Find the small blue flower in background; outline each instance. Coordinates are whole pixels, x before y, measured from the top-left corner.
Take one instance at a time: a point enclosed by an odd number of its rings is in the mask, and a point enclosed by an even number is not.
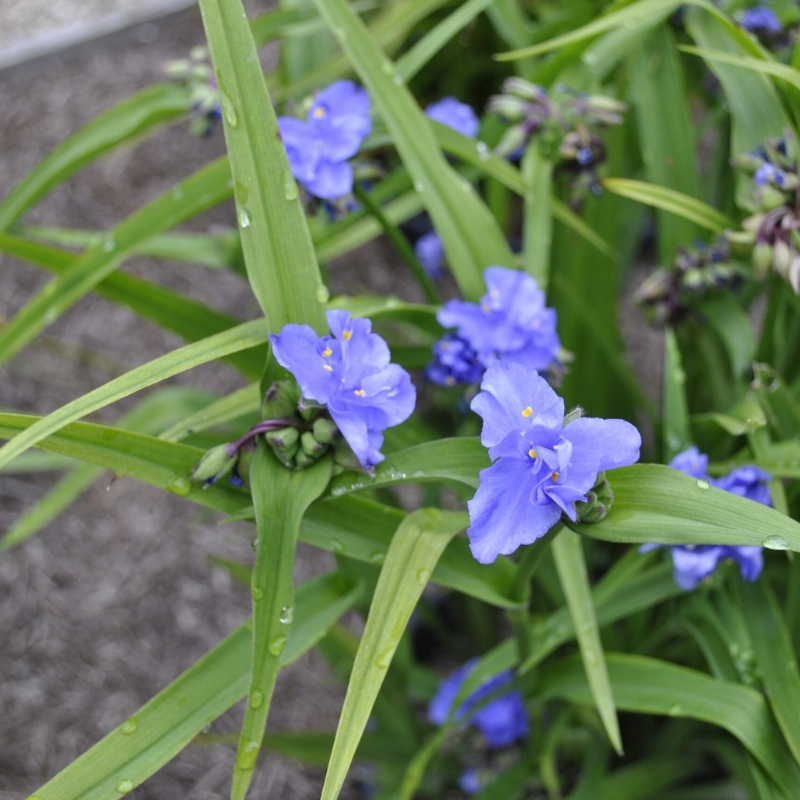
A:
[[[428,715],[431,722],[439,726],[444,725],[452,715],[453,719],[464,724],[473,724],[483,735],[488,745],[494,748],[505,748],[529,734],[529,722],[521,693],[515,689],[499,696],[477,709],[473,710],[480,701],[512,681],[513,673],[509,670],[490,678],[471,694],[454,713],[452,708],[457,695],[464,681],[477,664],[478,659],[471,659],[442,682],[436,694],[429,704]]]
[[[432,119],[455,130],[468,138],[473,138],[477,136],[480,126],[480,122],[474,110],[468,105],[463,103],[452,97],[447,97],[428,106],[425,110],[426,115]]]
[[[461,774],[458,781],[459,788],[466,794],[470,795],[474,795],[480,792],[483,787],[483,782],[479,770],[471,768]]]
[[[587,501],[586,494],[596,484],[599,472],[636,463],[642,439],[636,428],[626,421],[614,419],[577,418],[564,425],[564,402],[534,369],[520,364],[497,361],[488,368],[481,384],[482,391],[473,399],[470,407],[484,419],[481,440],[495,463],[480,473],[480,486],[469,504],[470,527],[467,531],[472,553],[480,563],[492,563],[499,554],[510,554],[523,544],[529,544],[541,537],[565,514],[573,521],[577,520],[576,501]]]
[[[445,255],[443,244],[438,234],[434,231],[430,231],[420,236],[415,245],[415,252],[418,259],[429,276],[436,279],[442,275]]]
[[[370,320],[363,318],[351,319],[348,311],[332,310],[326,313],[332,336],[319,337],[309,325],[287,324],[279,334],[269,336],[277,361],[294,375],[305,397],[326,405],[335,424],[365,469],[371,469],[385,458],[380,452],[383,441],[382,431],[406,421],[415,407],[416,392],[407,372],[397,364],[390,363],[390,354],[387,344],[379,335],[372,333]]]
[[[489,267],[483,272],[488,291],[478,304],[452,299],[437,314],[437,319],[444,328],[457,328],[458,337],[469,345],[475,353],[478,361],[485,368],[500,359],[509,363],[517,363],[542,371],[559,362],[561,346],[556,330],[557,315],[554,309],[545,307],[545,296],[533,278],[525,273],[500,267]],[[434,347],[434,368],[439,362],[442,348]]]
[[[278,124],[293,175],[312,195],[327,200],[334,200],[350,193],[353,185],[353,168],[348,162],[358,151],[362,143],[371,131],[370,100],[367,91],[350,81],[342,80],[334,83],[317,95],[305,121],[290,117],[278,117]]]
[[[675,582],[681,588],[688,591],[693,589],[712,574],[720,563],[729,560],[737,561],[744,580],[753,581],[758,578],[763,568],[763,552],[760,546],[706,545],[671,546]],[[773,476],[756,466],[748,465],[736,469],[722,478],[714,479],[707,475],[708,456],[702,453],[694,446],[675,456],[669,466],[696,478],[708,481],[713,486],[768,506],[772,505],[767,483]],[[660,545],[644,545],[639,551],[646,552]]]
[[[783,31],[783,26],[773,10],[763,5],[759,5],[746,10],[740,15],[740,23],[744,29],[756,35],[769,36],[779,36]]]
[[[433,346],[434,361],[426,367],[426,375],[431,381],[440,385],[450,387],[460,384],[474,384],[479,382],[485,370],[484,366],[478,361],[477,354],[467,342],[455,334],[450,333],[446,335]]]

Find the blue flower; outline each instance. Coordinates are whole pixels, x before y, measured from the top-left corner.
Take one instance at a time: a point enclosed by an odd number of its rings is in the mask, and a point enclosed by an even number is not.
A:
[[[492,563],[499,554],[510,554],[523,544],[529,544],[541,537],[565,514],[573,521],[577,520],[576,501],[586,501],[586,493],[596,484],[599,472],[632,464],[638,460],[641,436],[634,426],[620,419],[577,418],[564,425],[564,402],[535,370],[529,367],[500,361],[489,367],[481,385],[482,391],[472,401],[471,408],[483,418],[481,440],[495,463],[480,473],[480,485],[473,499],[469,501],[470,527],[467,531],[473,556],[481,563]]]
[[[755,581],[763,570],[763,550],[758,546],[708,545],[677,545],[671,547],[674,579],[677,585],[684,590],[691,590],[711,575],[720,563],[729,560],[737,561],[744,580]],[[767,482],[771,479],[771,475],[758,467],[751,465],[740,467],[720,479],[713,479],[707,475],[708,456],[699,452],[696,447],[692,447],[675,456],[670,463],[671,467],[699,479],[705,480],[718,488],[768,506],[772,505]],[[644,553],[659,545],[646,545],[639,549]]]
[[[435,278],[442,276],[442,268],[445,254],[443,244],[438,234],[433,230],[419,237],[415,245],[415,252],[418,259],[425,270],[430,277]]]
[[[353,170],[347,160],[356,154],[363,141],[371,132],[370,100],[366,90],[349,81],[341,80],[334,83],[317,95],[305,122],[293,117],[278,117],[278,124],[293,175],[313,196],[328,200],[333,200],[352,192]]]
[[[464,681],[477,664],[478,659],[471,659],[442,682],[436,694],[429,704],[428,715],[432,723],[439,726],[444,725],[450,717],[465,724],[473,724],[480,730],[490,747],[501,748],[509,746],[529,734],[529,723],[521,693],[515,689],[497,697],[476,710],[475,706],[486,697],[512,681],[513,673],[509,670],[490,678],[477,689],[453,712],[453,704]]]
[[[333,420],[364,468],[369,470],[385,458],[379,451],[383,443],[383,430],[401,423],[409,417],[415,406],[416,392],[407,372],[398,365],[391,363],[388,345],[379,335],[372,333],[370,320],[362,318],[351,319],[348,312],[340,310],[327,311],[327,320],[333,336],[318,337],[309,325],[287,324],[279,335],[271,335],[270,339],[277,361],[295,376],[304,397],[326,405]]]
[[[483,787],[483,781],[480,772],[475,768],[470,768],[462,773],[459,777],[458,782],[459,787],[465,794],[472,795],[478,794]]]
[[[473,138],[477,136],[480,125],[479,119],[472,108],[452,97],[447,97],[428,106],[425,111],[426,115],[432,119],[455,130],[468,138]]]
[[[740,21],[742,27],[751,33],[758,35],[777,36],[783,32],[783,27],[777,16],[772,9],[764,6],[755,6],[745,11],[741,14]]]
[[[437,319],[444,328],[457,328],[458,334],[476,351],[478,359],[486,368],[500,358],[505,362],[519,364],[543,371],[559,360],[561,345],[556,330],[557,315],[555,310],[545,306],[545,296],[533,278],[525,273],[493,265],[483,272],[488,291],[478,304],[452,299],[437,313]]]
[[[426,367],[426,376],[433,382],[443,386],[451,387],[460,384],[474,384],[480,381],[485,369],[477,359],[477,355],[467,341],[452,333],[446,335],[433,346],[434,361]]]

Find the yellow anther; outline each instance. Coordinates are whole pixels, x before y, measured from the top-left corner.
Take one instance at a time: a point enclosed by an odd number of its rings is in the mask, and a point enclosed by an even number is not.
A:
[[[326,348],[322,353],[323,356],[327,358],[331,356],[333,351],[330,347],[326,347]]]
[[[496,299],[500,296],[499,295],[498,291],[493,289],[494,290],[491,290],[489,294],[492,299]]]
[[[535,449],[531,448],[528,452],[529,456],[534,459],[537,458],[537,453]]]
[[[491,306],[488,304],[483,304],[481,307],[483,312],[488,314],[491,310]]]
[[[326,112],[325,112],[324,108],[320,107],[316,107],[313,112],[313,116],[318,119],[325,117]]]
[[[356,396],[363,397],[365,394],[365,390],[355,390],[354,393]]]
[[[521,415],[526,418],[530,417],[533,413],[533,409],[529,406],[522,410]]]
[[[324,364],[323,367],[326,371],[332,372],[333,371],[333,367],[327,364]]]
[[[554,471],[551,476],[551,480],[554,482],[557,482],[560,476],[558,471]]]
[[[352,331],[346,330],[342,334],[345,341],[350,341],[350,340],[352,336]]]

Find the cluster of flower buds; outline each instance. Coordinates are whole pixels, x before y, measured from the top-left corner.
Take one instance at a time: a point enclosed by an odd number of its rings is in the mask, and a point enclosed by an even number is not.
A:
[[[754,270],[757,278],[763,279],[771,268],[792,286],[795,293],[800,293],[800,202],[798,170],[798,142],[788,129],[782,138],[768,140],[755,150],[733,160],[736,166],[752,175],[752,190],[749,207],[756,213],[743,221],[741,232],[730,232],[726,235],[733,242],[752,246]]]
[[[594,487],[586,494],[586,501],[575,502],[578,522],[591,524],[600,522],[606,518],[611,509],[614,499],[614,493],[604,473],[600,472]]]
[[[597,193],[601,189],[595,170],[605,159],[605,145],[595,129],[621,123],[626,104],[607,96],[582,93],[563,85],[557,85],[552,92],[518,77],[511,77],[503,83],[502,94],[491,97],[487,109],[506,121],[514,123],[506,132],[496,149],[497,156],[512,157],[526,147],[534,134],[553,150],[557,149],[564,167],[577,175],[577,185]]]
[[[783,25],[774,11],[769,6],[759,4],[740,12],[737,16],[737,20],[741,26],[768,47],[780,46],[786,42],[787,36]]]
[[[170,61],[164,67],[165,73],[172,79],[181,83],[189,88],[192,114],[190,125],[190,131],[193,135],[202,136],[210,135],[216,122],[221,119],[221,110],[219,92],[207,48],[200,45],[191,49],[188,59]]]
[[[636,294],[636,300],[648,313],[651,323],[659,325],[677,323],[689,316],[698,299],[708,291],[715,289],[734,289],[743,281],[743,271],[733,263],[729,263],[730,247],[726,239],[722,238],[711,245],[700,242],[691,247],[681,248],[671,269],[660,268],[643,281]]]

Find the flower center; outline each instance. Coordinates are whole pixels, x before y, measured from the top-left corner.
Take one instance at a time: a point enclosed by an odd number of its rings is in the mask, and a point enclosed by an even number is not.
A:
[[[320,107],[316,107],[312,113],[313,117],[317,119],[325,118],[326,114],[324,108]]]
[[[326,347],[322,354],[326,358],[331,356],[333,351],[330,347]]]

